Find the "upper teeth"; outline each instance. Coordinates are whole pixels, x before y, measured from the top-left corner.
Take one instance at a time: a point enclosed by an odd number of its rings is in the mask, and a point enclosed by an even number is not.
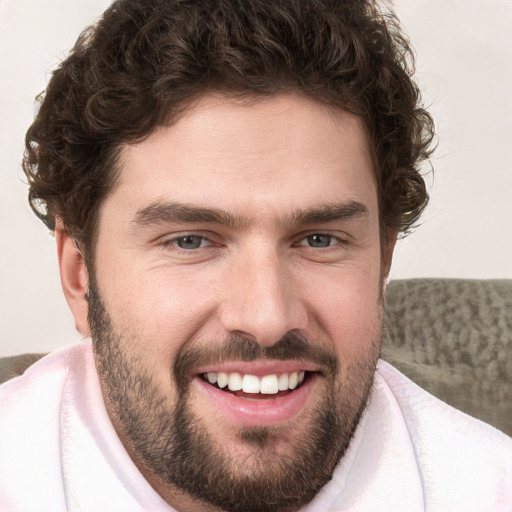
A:
[[[237,372],[231,373],[218,372],[218,373],[209,372],[205,374],[207,380],[212,384],[216,383],[221,389],[227,386],[229,390],[234,391],[241,390],[246,393],[276,394],[280,391],[291,389],[295,389],[297,385],[303,382],[305,371],[279,374],[271,374],[260,377],[248,374],[243,375]]]

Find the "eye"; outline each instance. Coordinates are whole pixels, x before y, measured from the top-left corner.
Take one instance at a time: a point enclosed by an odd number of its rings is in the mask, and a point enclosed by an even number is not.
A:
[[[183,250],[193,250],[208,246],[211,242],[205,237],[197,235],[184,235],[170,240],[166,242],[166,245],[172,244]]]
[[[331,235],[318,233],[316,233],[307,236],[299,242],[299,245],[305,245],[314,248],[324,248],[329,247],[338,243],[339,239]]]

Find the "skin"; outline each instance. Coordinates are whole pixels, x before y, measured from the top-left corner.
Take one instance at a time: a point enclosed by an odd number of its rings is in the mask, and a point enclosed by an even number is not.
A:
[[[173,126],[159,128],[141,143],[122,147],[120,160],[121,174],[119,183],[101,206],[95,257],[95,283],[115,331],[126,333],[124,348],[131,358],[153,375],[155,385],[166,397],[169,410],[177,405],[177,389],[168,372],[179,352],[189,347],[214,346],[231,335],[246,337],[267,348],[292,331],[318,342],[341,362],[336,388],[341,390],[350,378],[346,369],[362,362],[372,367],[381,337],[384,283],[390,267],[395,236],[391,232],[385,242],[380,240],[377,189],[366,135],[360,119],[295,93],[248,101],[211,93],[200,97]],[[246,459],[258,449],[240,437],[240,426],[229,420],[193,382],[188,403],[192,414],[221,447],[227,460]],[[62,225],[57,226],[57,236],[63,288],[80,333],[90,335],[85,295],[90,281],[83,259]],[[164,482],[143,462],[125,432],[103,378],[102,387],[108,412],[118,435],[145,478],[177,510],[215,510]],[[272,454],[289,455],[306,434],[308,424],[315,421],[315,405],[328,388],[325,377],[316,379],[300,412],[278,425],[280,434],[272,442]],[[176,205],[222,210],[221,219],[189,222],[165,212],[176,211]],[[297,216],[298,212],[333,210],[335,204],[339,218]],[[179,248],[184,241],[199,243],[192,249]],[[320,240],[329,246],[314,246]],[[201,238],[184,239],[188,234]],[[248,461],[247,471],[255,470]],[[361,403],[366,397],[355,397]]]

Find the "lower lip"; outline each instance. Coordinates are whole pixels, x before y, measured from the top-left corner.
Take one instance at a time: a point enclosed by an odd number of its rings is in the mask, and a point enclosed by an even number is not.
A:
[[[304,408],[315,384],[318,379],[316,374],[310,374],[302,385],[285,396],[273,398],[249,399],[238,397],[211,385],[198,376],[193,381],[224,416],[242,426],[258,426],[277,425],[292,419],[300,413]]]

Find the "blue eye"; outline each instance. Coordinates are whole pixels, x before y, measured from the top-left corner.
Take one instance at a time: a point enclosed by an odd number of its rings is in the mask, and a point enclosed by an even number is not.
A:
[[[195,235],[186,235],[181,237],[175,238],[172,243],[182,249],[187,250],[192,250],[200,248],[205,246],[208,244],[208,240],[204,237]]]
[[[330,246],[336,243],[336,238],[331,235],[321,234],[313,234],[306,237],[304,240],[306,243],[302,245],[308,245],[314,248],[325,248]]]

